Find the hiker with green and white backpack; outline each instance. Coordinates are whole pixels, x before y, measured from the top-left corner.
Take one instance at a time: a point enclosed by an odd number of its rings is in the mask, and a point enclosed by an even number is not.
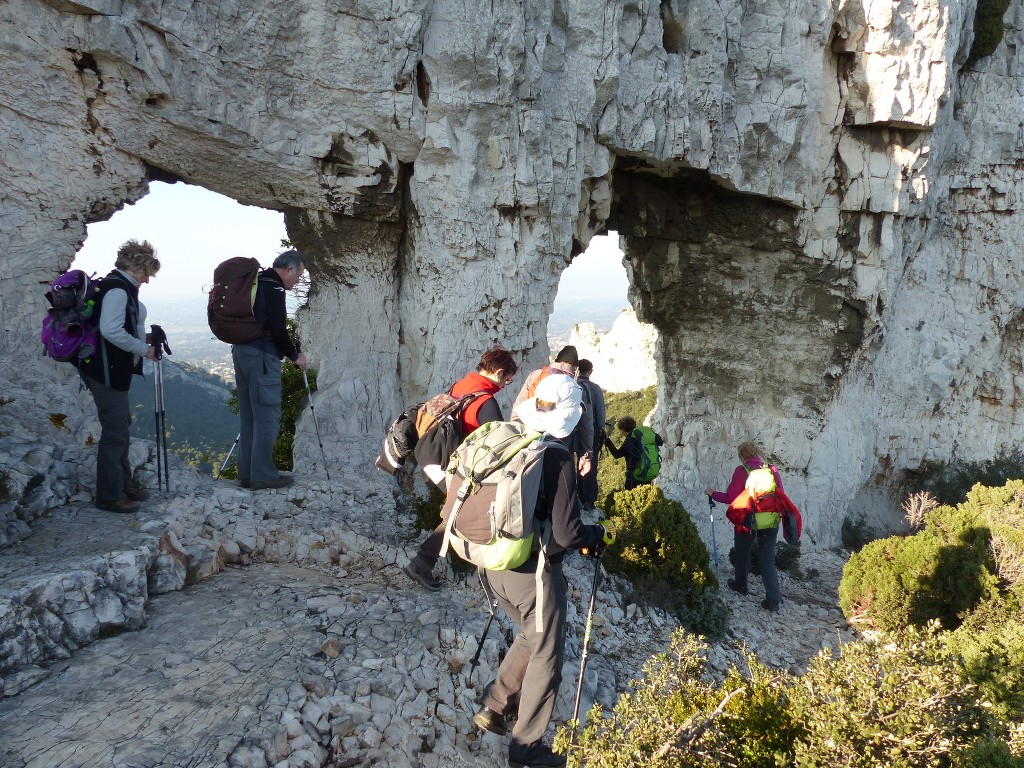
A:
[[[630,490],[639,486],[652,483],[660,473],[661,461],[659,448],[664,444],[663,438],[647,426],[638,426],[634,418],[629,415],[619,419],[616,426],[625,439],[620,447],[616,448],[609,437],[605,437],[604,444],[614,458],[626,458],[625,490]]]
[[[795,544],[799,539],[803,523],[800,512],[784,492],[778,468],[762,460],[757,442],[745,441],[738,446],[739,461],[726,492],[720,492],[709,486],[704,492],[711,500],[728,504],[727,517],[734,524],[735,576],[726,582],[729,589],[742,595],[748,595],[748,579],[753,543],[757,541],[760,568],[766,596],[760,605],[767,610],[777,613],[782,602],[778,572],[775,559],[777,538],[781,522],[784,526],[787,540]]]
[[[473,722],[479,728],[503,735],[508,731],[507,718],[518,699],[517,720],[511,729],[509,764],[512,768],[565,766],[566,757],[555,753],[544,741],[561,682],[567,619],[567,585],[561,564],[567,550],[596,550],[614,541],[614,531],[607,524],[584,525],[576,492],[576,468],[573,456],[564,442],[582,417],[582,390],[571,377],[555,375],[542,378],[533,394],[515,407],[512,422],[492,422],[481,426],[458,448],[449,465],[448,495],[442,515],[446,522],[445,548],[450,546],[459,556],[479,566],[485,589],[520,630],[485,692]]]

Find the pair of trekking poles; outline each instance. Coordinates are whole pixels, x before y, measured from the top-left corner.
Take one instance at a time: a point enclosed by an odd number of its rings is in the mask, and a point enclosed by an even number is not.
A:
[[[574,733],[578,726],[578,719],[582,696],[583,686],[587,661],[597,595],[601,579],[601,558],[604,552],[604,546],[600,544],[591,551],[582,550],[584,556],[593,557],[595,565],[592,588],[584,631],[581,655],[579,676],[573,711],[572,721],[574,725]],[[490,589],[483,575],[483,569],[478,569],[478,576],[488,602],[489,615],[477,646],[474,656],[470,662],[470,679],[472,676],[472,670],[478,665],[484,641],[496,614],[498,603]]]
[[[172,353],[168,343],[166,334],[160,325],[151,324],[150,343],[155,350],[154,369],[154,410],[158,490],[170,490],[169,483],[169,467],[167,434],[162,367],[163,354],[170,356]]]
[[[327,480],[330,481],[329,471],[322,442],[319,428],[315,413],[311,390],[306,370],[302,369],[303,378],[305,386],[319,446]],[[226,468],[240,440],[241,434],[239,431],[215,478],[218,480]]]

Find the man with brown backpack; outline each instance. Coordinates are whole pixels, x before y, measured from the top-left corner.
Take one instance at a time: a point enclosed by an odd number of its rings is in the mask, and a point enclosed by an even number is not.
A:
[[[237,466],[239,484],[244,488],[258,489],[287,487],[293,483],[292,476],[279,472],[272,457],[280,426],[282,390],[281,377],[281,361],[284,356],[304,371],[307,366],[306,355],[297,349],[288,332],[285,292],[295,287],[302,277],[305,267],[302,257],[296,250],[288,250],[277,257],[270,268],[258,272],[255,276],[255,292],[251,294],[251,323],[245,318],[245,324],[252,327],[241,337],[233,336],[232,355],[235,372],[240,421]],[[210,325],[219,338],[225,338],[218,331],[214,314],[214,294],[211,290]]]

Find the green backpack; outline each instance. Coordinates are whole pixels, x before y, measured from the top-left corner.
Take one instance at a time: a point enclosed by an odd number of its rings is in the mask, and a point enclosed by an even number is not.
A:
[[[775,497],[777,489],[775,474],[767,463],[757,468],[751,468],[742,463],[748,474],[744,489],[749,493],[754,504],[753,520],[748,520],[747,526],[752,530],[768,530],[778,526],[782,517]]]
[[[541,485],[544,453],[549,450],[569,451],[562,444],[543,441],[541,433],[530,430],[519,422],[487,422],[474,431],[452,455],[448,466],[447,495],[441,514],[445,524],[445,537],[439,556],[444,557],[450,547],[461,558],[481,568],[498,571],[514,569],[526,562],[534,551],[539,552],[537,574],[539,602],[542,594],[540,586],[546,567],[546,556],[562,549],[551,540],[551,527],[549,521],[536,521],[534,516]],[[541,624],[541,607],[538,601],[537,624]]]
[[[441,556],[451,547],[462,559],[489,570],[507,570],[523,565],[534,549],[535,533],[534,512],[540,487],[543,453],[557,444],[541,441],[542,435],[517,422],[487,422],[469,435],[452,455],[447,470],[447,496],[442,512],[446,533]]]
[[[633,472],[633,478],[640,483],[649,483],[656,479],[660,473],[661,461],[655,433],[650,427],[640,426],[633,431],[632,436],[640,440],[643,450],[639,461]]]

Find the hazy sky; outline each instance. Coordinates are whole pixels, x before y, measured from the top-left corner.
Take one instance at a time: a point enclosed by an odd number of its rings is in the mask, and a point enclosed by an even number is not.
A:
[[[214,265],[227,258],[240,255],[255,257],[266,267],[282,249],[281,240],[287,236],[282,213],[255,207],[244,206],[229,198],[196,186],[152,182],[149,194],[132,206],[127,206],[108,221],[89,225],[87,238],[74,263],[74,267],[104,275],[110,270],[118,247],[128,239],[148,240],[155,246],[161,265],[160,273],[143,289],[146,302],[164,302],[200,297],[211,280]],[[620,300],[625,307],[627,282],[617,235],[596,237],[587,252],[579,256],[564,272],[555,308],[563,298],[591,297],[603,300]]]

